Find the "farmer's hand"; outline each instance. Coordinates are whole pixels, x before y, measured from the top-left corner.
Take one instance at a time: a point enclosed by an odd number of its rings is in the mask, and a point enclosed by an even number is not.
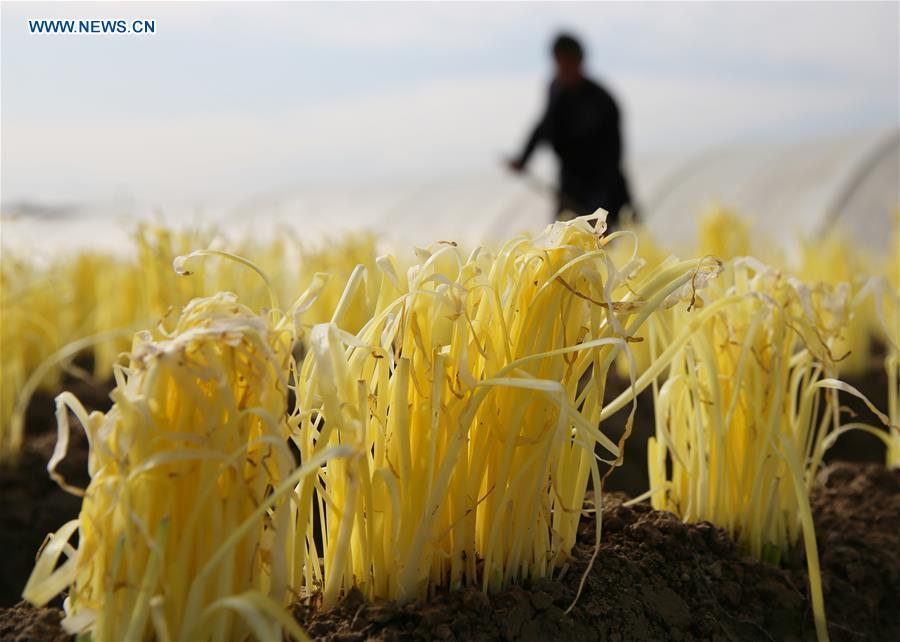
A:
[[[524,169],[524,164],[517,159],[507,159],[506,164],[509,170],[515,173],[521,173]]]

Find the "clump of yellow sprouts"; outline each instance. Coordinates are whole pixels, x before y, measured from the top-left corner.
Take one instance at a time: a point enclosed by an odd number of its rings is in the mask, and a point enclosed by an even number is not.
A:
[[[310,352],[297,381],[297,408],[292,418],[293,436],[304,461],[337,444],[353,446],[353,457],[329,461],[316,476],[300,482],[292,567],[294,585],[309,592],[322,587],[325,608],[353,585],[369,596],[406,600],[426,596],[431,589],[476,586],[489,590],[552,573],[568,561],[590,481],[599,492],[602,476],[595,450],[599,445],[610,463],[621,461],[621,444],[612,443],[599,429],[608,368],[653,312],[689,291],[702,267],[696,262],[669,261],[643,278],[630,279],[635,259],[617,268],[607,254],[605,238],[584,218],[553,225],[537,239],[513,238],[495,256],[479,249],[466,257],[451,243],[419,251],[419,262],[403,279],[390,259],[380,260],[381,288],[375,315],[356,336],[339,329],[345,306],[339,306],[333,322],[312,328]],[[351,280],[345,297],[359,284]]]
[[[358,264],[374,270],[375,240],[369,235],[348,235],[335,242],[314,246],[287,235],[269,242],[251,241],[229,244],[210,230],[195,228],[177,230],[142,223],[132,236],[132,244],[119,255],[84,252],[42,263],[35,258],[4,253],[0,279],[0,463],[13,461],[21,447],[24,431],[24,414],[34,390],[57,391],[64,370],[80,376],[91,374],[101,382],[110,379],[121,354],[128,351],[134,331],[161,323],[170,330],[179,310],[193,298],[224,291],[237,293],[242,303],[257,312],[271,303],[255,274],[230,261],[215,261],[196,266],[196,273],[190,280],[179,277],[172,269],[173,259],[200,247],[229,248],[252,260],[272,277],[271,287],[286,301],[297,297],[316,279],[322,282],[318,295],[305,315],[309,322],[329,320],[341,296],[345,282]],[[358,293],[352,311],[346,315],[347,330],[357,331],[370,316],[377,296],[376,283]],[[78,355],[89,355],[94,363],[92,373],[81,372],[70,363]]]
[[[70,409],[86,430],[90,443],[89,471],[91,475],[79,518],[61,527],[44,546],[23,596],[39,606],[68,586],[66,629],[72,632],[88,632],[96,640],[142,640],[152,631],[158,640],[243,639],[251,632],[259,639],[280,639],[281,625],[299,637],[301,633],[282,608],[288,598],[287,539],[290,516],[289,495],[298,480],[314,471],[321,458],[308,460],[298,469],[287,446],[286,402],[293,336],[292,324],[274,312],[262,317],[237,303],[234,295],[222,294],[188,303],[170,334],[142,332],[136,336],[127,367],[117,367],[112,410],[88,415],[70,392],[58,396],[59,443],[47,469],[65,487],[69,488],[54,470],[67,448]],[[67,542],[77,532],[77,549]]]
[[[832,380],[840,356],[833,353],[833,345],[845,321],[848,304],[846,289],[822,285],[811,288],[749,258],[727,262],[723,276],[709,288],[709,303],[696,313],[672,310],[665,324],[655,324],[651,331],[651,351],[673,356],[669,372],[661,387],[654,383],[656,434],[647,444],[653,507],[674,512],[689,521],[708,520],[727,529],[756,558],[778,560],[802,535],[805,543],[816,626],[820,639],[827,638],[814,528],[808,498],[830,434],[838,429],[837,383]]]

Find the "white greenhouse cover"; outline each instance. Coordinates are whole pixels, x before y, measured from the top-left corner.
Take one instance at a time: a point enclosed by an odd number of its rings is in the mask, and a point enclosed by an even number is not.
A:
[[[900,206],[900,132],[895,130],[868,133],[831,139],[778,144],[768,143],[737,145],[686,160],[644,194],[644,207],[651,230],[661,239],[678,244],[687,243],[696,238],[697,214],[715,203],[730,208],[751,220],[753,228],[776,242],[788,243],[795,238],[814,238],[837,224],[863,246],[877,252],[886,252],[895,236],[891,234]]]

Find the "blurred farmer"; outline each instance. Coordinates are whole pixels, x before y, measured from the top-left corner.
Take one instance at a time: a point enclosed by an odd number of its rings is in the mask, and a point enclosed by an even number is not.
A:
[[[561,34],[555,39],[552,50],[556,69],[555,77],[550,85],[548,102],[545,112],[531,134],[520,156],[507,163],[513,171],[522,172],[537,144],[547,141],[551,144],[560,162],[560,176],[557,197],[557,217],[588,214],[601,207],[609,212],[608,220],[611,226],[616,224],[621,210],[631,202],[626,180],[621,169],[622,151],[619,111],[614,99],[605,89],[584,75],[583,65],[584,51],[578,40],[567,34]]]

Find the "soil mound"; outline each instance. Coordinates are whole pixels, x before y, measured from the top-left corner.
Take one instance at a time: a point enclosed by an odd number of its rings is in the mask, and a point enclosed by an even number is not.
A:
[[[7,642],[67,642],[70,638],[61,627],[59,623],[64,614],[61,610],[54,608],[35,609],[23,601],[13,607],[0,609],[0,640]]]
[[[605,497],[603,544],[577,605],[566,614],[592,550],[593,529],[585,520],[571,566],[562,577],[487,596],[474,589],[436,595],[428,604],[367,603],[359,593],[352,593],[332,612],[319,613],[309,604],[296,607],[298,618],[313,638],[335,642],[374,640],[516,640],[541,642],[560,640],[812,640],[815,635],[802,555],[795,555],[786,569],[743,556],[725,532],[707,523],[685,524],[669,513],[654,511],[645,504],[626,507],[620,494]],[[825,470],[813,498],[830,630],[833,640],[900,640],[900,617],[895,606],[900,584],[900,471],[887,471],[880,465],[838,464]]]

